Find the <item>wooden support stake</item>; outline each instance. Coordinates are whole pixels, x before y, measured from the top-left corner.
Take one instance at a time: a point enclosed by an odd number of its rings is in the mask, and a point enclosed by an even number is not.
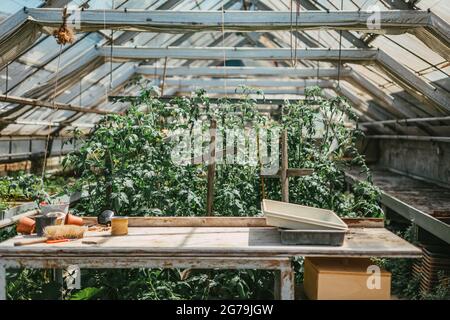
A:
[[[212,215],[213,210],[214,192],[214,182],[215,172],[216,150],[215,152],[216,144],[216,132],[217,124],[216,120],[212,119],[210,125],[210,135],[209,156],[208,160],[207,193],[207,214],[208,216]]]
[[[261,194],[261,200],[264,199],[265,199],[265,189],[264,178],[262,174],[261,175],[262,168],[262,164],[260,152],[260,140],[259,133],[256,140],[257,144],[257,150],[259,167],[260,175],[259,174],[260,178]]]
[[[279,270],[275,270],[274,275],[274,300],[280,300],[281,298],[281,271]]]
[[[164,91],[166,78],[167,62],[168,58],[166,57],[165,56],[164,67],[162,79],[161,88],[161,97],[164,96]]]
[[[53,280],[60,285],[60,293],[58,301],[59,300],[63,300],[64,296],[63,298],[64,279],[63,274],[63,269],[59,268],[53,268]]]
[[[282,202],[289,202],[289,184],[287,172],[288,168],[288,144],[287,131],[285,128],[282,133],[281,140],[281,170],[280,174],[281,184]]]

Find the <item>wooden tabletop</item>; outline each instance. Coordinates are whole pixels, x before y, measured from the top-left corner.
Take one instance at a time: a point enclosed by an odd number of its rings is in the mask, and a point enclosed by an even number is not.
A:
[[[349,228],[343,246],[336,247],[330,246],[297,246],[281,244],[279,230],[273,227],[130,227],[128,236],[110,236],[108,232],[87,232],[84,239],[103,239],[97,244],[84,244],[81,239],[65,243],[49,244],[44,243],[24,246],[14,246],[14,242],[31,236],[17,236],[0,243],[0,257],[13,257],[84,256],[96,256],[100,257],[115,256],[166,256],[170,257],[179,256],[234,256],[259,257],[290,256],[332,256],[349,257],[353,256],[368,257],[406,257],[415,258],[421,256],[421,250],[384,228],[365,228],[357,227]]]

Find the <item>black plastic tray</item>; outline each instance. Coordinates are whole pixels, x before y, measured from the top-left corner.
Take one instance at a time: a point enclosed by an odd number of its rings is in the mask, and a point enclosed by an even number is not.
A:
[[[342,246],[345,238],[346,230],[310,230],[302,229],[304,230],[285,229],[279,228],[281,237],[281,243],[288,245],[319,245],[338,246]]]

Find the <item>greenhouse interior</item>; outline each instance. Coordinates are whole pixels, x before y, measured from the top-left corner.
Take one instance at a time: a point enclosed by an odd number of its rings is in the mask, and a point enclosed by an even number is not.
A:
[[[0,300],[450,300],[450,0],[37,0],[1,0],[0,9]]]

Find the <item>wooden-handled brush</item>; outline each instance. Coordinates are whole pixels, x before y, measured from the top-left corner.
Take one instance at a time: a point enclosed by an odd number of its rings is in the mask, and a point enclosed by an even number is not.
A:
[[[27,240],[18,241],[13,244],[16,246],[21,246],[34,244],[41,243],[55,243],[68,241],[72,239],[78,239],[83,238],[86,228],[81,226],[71,225],[56,225],[54,226],[49,226],[44,229],[44,233],[45,237],[41,237]]]

